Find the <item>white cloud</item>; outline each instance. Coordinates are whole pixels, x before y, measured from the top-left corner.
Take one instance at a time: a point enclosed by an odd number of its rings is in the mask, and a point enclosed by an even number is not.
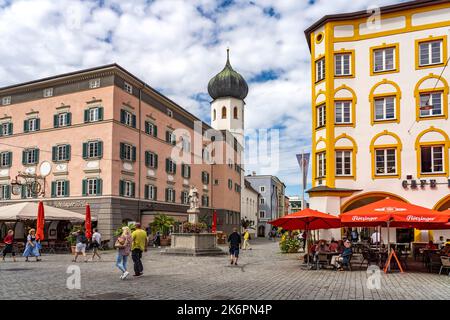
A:
[[[326,14],[366,9],[373,1],[317,0],[313,6],[307,0],[297,1],[262,0],[253,1],[235,0],[227,7],[217,7],[221,1],[207,0],[173,1],[163,0],[156,1],[138,0],[131,1],[105,0],[101,6],[100,1],[50,0],[0,0],[0,38],[2,42],[0,49],[0,87],[65,72],[116,62],[171,98],[202,119],[209,119],[209,105],[192,97],[206,93],[208,80],[223,68],[225,61],[225,50],[228,45],[231,49],[231,64],[248,80],[264,72],[274,71],[278,77],[274,79],[251,83],[246,108],[246,126],[251,129],[277,127],[282,128],[280,157],[282,161],[281,171],[275,173],[296,193],[299,174],[295,154],[310,146],[310,76],[309,53],[303,30]],[[386,5],[396,0],[379,0],[378,5]],[[266,13],[272,11],[272,17]]]

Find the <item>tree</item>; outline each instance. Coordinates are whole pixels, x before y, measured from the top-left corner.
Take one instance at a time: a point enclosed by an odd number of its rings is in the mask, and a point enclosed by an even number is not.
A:
[[[169,234],[170,230],[175,224],[176,222],[174,218],[163,214],[156,215],[154,221],[149,224],[152,230],[152,233],[161,232],[161,233],[164,238]]]

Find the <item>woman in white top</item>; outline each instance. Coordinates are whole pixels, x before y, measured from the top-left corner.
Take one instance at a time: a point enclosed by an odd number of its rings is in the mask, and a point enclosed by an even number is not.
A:
[[[93,254],[91,260],[93,261],[96,255],[101,261],[101,257],[98,251],[99,251],[99,247],[101,246],[101,235],[98,231],[98,229],[94,229],[94,232],[92,236],[92,242]]]

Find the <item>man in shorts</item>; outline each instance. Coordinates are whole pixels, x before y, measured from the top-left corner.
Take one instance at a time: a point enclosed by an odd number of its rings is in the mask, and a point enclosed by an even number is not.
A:
[[[237,263],[239,255],[239,250],[241,243],[241,236],[237,233],[237,228],[233,228],[233,233],[229,235],[228,240],[228,241],[230,245],[230,251],[229,249],[230,255],[230,264],[233,265],[237,265]]]

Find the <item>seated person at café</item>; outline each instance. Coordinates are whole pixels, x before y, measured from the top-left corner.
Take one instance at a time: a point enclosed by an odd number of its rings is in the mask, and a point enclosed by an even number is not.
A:
[[[351,242],[347,239],[344,243],[344,247],[345,247],[342,253],[338,256],[333,256],[331,261],[331,265],[333,265],[340,271],[344,271],[343,266],[349,264],[351,255],[353,254],[351,246]]]
[[[313,261],[316,254],[316,250],[318,249],[318,243],[317,241],[310,245],[309,250],[310,262],[312,262]],[[305,264],[307,262],[307,258],[308,254],[305,254],[304,256],[304,260]]]
[[[329,251],[329,246],[327,244],[325,240],[321,240],[319,243],[318,247],[316,251],[316,255],[318,253],[329,252],[330,250]]]
[[[445,255],[450,256],[450,245],[446,245],[446,246],[442,248],[441,253],[443,255]]]
[[[432,250],[436,250],[437,248],[437,247],[433,242],[431,239],[425,247],[425,249]]]
[[[438,249],[443,249],[445,247],[445,243],[443,235],[442,237],[441,235],[438,241],[437,240]]]
[[[344,241],[343,240],[339,240],[337,243],[337,248],[336,252],[342,253],[345,248],[344,243]]]
[[[329,251],[332,252],[337,252],[338,244],[338,242],[333,239],[332,239],[330,244],[329,247]]]

